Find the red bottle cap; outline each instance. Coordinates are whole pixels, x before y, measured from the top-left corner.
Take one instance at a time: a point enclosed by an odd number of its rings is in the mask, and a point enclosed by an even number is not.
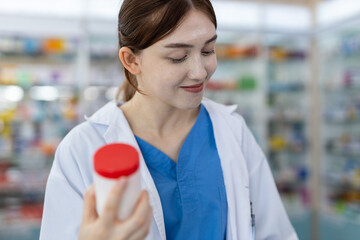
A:
[[[127,144],[113,143],[104,146],[97,150],[94,156],[94,168],[97,173],[103,177],[116,179],[122,176],[128,176],[134,173],[139,167],[139,155],[137,150],[133,147]]]

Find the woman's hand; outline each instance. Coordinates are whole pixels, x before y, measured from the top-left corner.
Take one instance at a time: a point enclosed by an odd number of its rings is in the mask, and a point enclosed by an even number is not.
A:
[[[117,218],[117,210],[126,186],[126,179],[122,178],[115,184],[108,197],[103,211],[101,216],[98,216],[96,209],[96,203],[94,187],[93,184],[86,192],[84,198],[84,205],[82,221],[79,233],[79,240],[142,240],[147,236],[152,219],[152,210],[149,204],[148,195],[146,191],[143,191],[140,196],[137,204],[132,214],[128,219],[121,221]]]

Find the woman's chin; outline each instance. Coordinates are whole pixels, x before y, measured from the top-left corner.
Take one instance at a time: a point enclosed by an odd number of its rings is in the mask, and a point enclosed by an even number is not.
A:
[[[184,110],[191,110],[195,109],[199,107],[203,98],[203,94],[199,94],[198,96],[191,98],[187,98],[182,100],[184,101],[178,101],[177,103],[177,107]]]

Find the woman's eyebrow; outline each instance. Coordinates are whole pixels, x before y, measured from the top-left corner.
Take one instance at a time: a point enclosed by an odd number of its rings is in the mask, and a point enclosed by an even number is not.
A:
[[[166,48],[193,48],[194,46],[189,44],[179,43],[171,43],[164,46]],[[204,43],[204,45],[206,45],[216,40],[217,39],[217,35],[215,33],[215,35]]]

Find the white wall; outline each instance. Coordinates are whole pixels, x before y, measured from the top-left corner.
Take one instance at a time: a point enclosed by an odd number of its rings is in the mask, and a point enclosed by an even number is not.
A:
[[[16,32],[43,33],[57,33],[62,34],[67,31],[72,35],[78,31],[79,20],[85,19],[91,23],[87,25],[89,32],[97,32],[103,34],[113,34],[116,28],[118,11],[123,0],[30,0],[0,0],[0,31],[11,31],[13,28]],[[219,29],[243,30],[242,29],[258,30],[263,27],[267,29],[274,29],[288,31],[301,31],[309,27],[308,15],[306,9],[294,6],[272,5],[262,5],[258,3],[229,1],[223,0],[212,0],[218,20]],[[65,24],[59,24],[62,20]],[[69,25],[69,21],[75,23]],[[50,18],[50,21],[45,20]]]
[[[56,32],[60,34],[67,32],[72,35],[78,32],[79,19],[90,19],[90,31],[95,32],[113,34],[113,30],[116,25],[118,11],[123,0],[0,0],[0,31],[5,32],[13,30],[26,33],[26,31],[36,33],[44,31],[49,33]],[[264,5],[258,3],[248,2],[241,2],[222,0],[212,0],[218,19],[219,29],[229,29],[238,30],[246,29],[257,30],[262,29],[292,32],[300,32],[310,30],[310,13],[305,7],[268,4]],[[320,4],[318,8],[318,21],[321,26],[329,25],[347,18],[353,15],[360,14],[360,0],[329,0]],[[69,25],[69,21],[75,23]]]
[[[318,13],[318,17],[317,20],[320,26],[323,27],[331,25],[335,23],[352,17],[356,15],[360,15],[360,0],[330,0],[324,2],[320,4],[319,5],[317,13]]]

